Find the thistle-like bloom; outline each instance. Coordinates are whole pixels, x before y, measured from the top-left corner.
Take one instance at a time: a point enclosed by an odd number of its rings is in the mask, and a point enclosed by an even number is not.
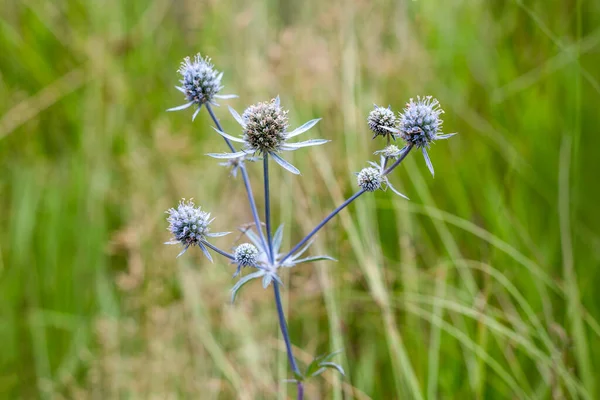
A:
[[[321,119],[312,119],[301,126],[290,132],[287,131],[288,125],[287,111],[281,107],[279,97],[268,102],[258,103],[247,108],[241,117],[233,108],[229,107],[231,113],[236,120],[243,128],[243,134],[241,138],[233,136],[214,128],[222,136],[234,142],[242,143],[244,147],[241,151],[232,153],[212,153],[207,155],[215,158],[226,159],[234,159],[258,153],[264,157],[269,155],[282,167],[295,174],[300,174],[299,170],[281,157],[279,153],[285,151],[293,151],[305,147],[319,145],[329,142],[329,140],[321,139],[313,139],[301,142],[288,143],[289,139],[304,133],[314,126]]]
[[[243,243],[236,247],[234,254],[234,263],[238,265],[237,269],[233,276],[236,277],[240,272],[242,267],[258,267],[258,261],[259,251],[256,246],[249,243]]]
[[[367,120],[370,130],[374,132],[373,140],[380,135],[386,137],[386,136],[395,139],[393,133],[387,128],[392,128],[392,129],[397,127],[397,119],[390,107],[387,108],[374,105],[374,110],[369,113]]]
[[[259,252],[257,248],[253,245],[249,243],[243,243],[238,246],[235,250],[234,255],[235,259],[235,263],[242,267],[255,266]]]
[[[208,103],[218,105],[212,100],[216,98],[224,99],[238,97],[235,95],[218,95],[218,93],[223,87],[221,84],[223,73],[216,70],[208,57],[203,58],[199,52],[192,61],[190,57],[186,57],[181,64],[178,70],[182,77],[180,81],[181,85],[175,88],[184,94],[187,103],[183,105],[166,110],[169,111],[174,111],[186,109],[193,105],[197,105],[197,108],[192,117],[193,121],[197,115],[203,104]]]
[[[379,189],[385,190],[389,187],[394,193],[408,200],[409,198],[393,187],[385,173],[384,167],[385,157],[381,157],[381,164],[370,162],[371,167],[367,167],[356,173],[358,186],[365,191],[369,192],[373,192]]]
[[[213,260],[205,245],[208,237],[220,237],[228,234],[229,232],[210,233],[209,225],[214,219],[210,219],[210,214],[201,210],[201,207],[196,207],[193,201],[182,199],[176,209],[172,208],[167,211],[169,225],[168,229],[173,236],[173,239],[165,244],[182,244],[183,250],[179,253],[178,257],[185,253],[190,246],[198,246],[210,261]]]
[[[400,135],[408,144],[421,149],[427,165],[433,176],[434,169],[427,152],[427,149],[434,140],[446,139],[456,134],[444,134],[441,132],[443,121],[439,116],[445,112],[441,108],[437,99],[430,96],[422,97],[418,96],[416,102],[412,97],[399,117],[399,128],[385,128],[389,131]]]
[[[384,178],[380,172],[378,168],[368,167],[361,170],[357,175],[357,181],[358,185],[365,191],[372,192],[380,188],[382,184]]]

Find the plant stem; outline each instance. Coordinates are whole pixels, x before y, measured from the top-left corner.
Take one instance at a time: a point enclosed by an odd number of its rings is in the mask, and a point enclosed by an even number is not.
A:
[[[295,375],[296,380],[301,374],[301,373],[297,365],[293,354],[286,321],[281,299],[278,283],[274,282],[273,284],[275,300],[277,308],[280,327],[285,342],[287,355],[292,370],[296,376]],[[297,399],[302,400],[304,392],[303,384],[301,381],[297,380]]]
[[[270,263],[273,264],[274,260],[271,231],[270,201],[269,180],[268,159],[268,155],[266,152],[263,157],[264,181],[265,212],[265,216],[267,239]]]
[[[207,241],[202,241],[203,244],[219,254],[231,260],[235,260],[235,257],[231,254],[224,251],[218,248]]]
[[[326,217],[307,235],[278,262],[281,264],[297,251],[313,236],[330,220],[342,210],[356,199],[366,191],[361,189],[339,206]],[[395,163],[383,172],[383,175],[387,175],[393,170],[404,160],[411,150],[413,146],[409,145],[404,152],[403,152]]]
[[[348,205],[357,198],[365,192],[365,190],[361,189],[339,206],[326,217],[306,236],[285,256],[279,261],[280,266],[288,258],[294,253],[298,250],[330,220]]]
[[[252,214],[253,214],[254,222],[264,248],[267,249],[267,243],[265,239],[261,224],[249,179],[245,166],[246,165],[241,164],[240,168],[242,172],[242,176],[246,190]],[[224,131],[218,120],[211,107],[209,103],[206,103],[206,107],[211,117],[217,128],[221,131]],[[226,143],[232,152],[237,152],[233,145],[228,139],[224,137]]]

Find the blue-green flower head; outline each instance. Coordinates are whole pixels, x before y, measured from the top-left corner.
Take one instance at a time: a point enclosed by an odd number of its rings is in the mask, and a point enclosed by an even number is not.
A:
[[[182,199],[177,208],[171,208],[166,213],[170,215],[166,218],[169,224],[168,230],[172,233],[172,240],[165,244],[181,244],[184,248],[179,256],[183,254],[190,246],[199,246],[206,254],[207,252],[203,244],[210,237],[218,237],[228,234],[224,232],[218,233],[210,233],[209,225],[214,220],[210,218],[210,213],[201,210],[201,207],[196,207],[193,201]]]
[[[384,180],[380,170],[372,167],[368,167],[361,170],[357,175],[357,183],[359,187],[366,191],[371,192],[375,191],[380,188]]]
[[[196,104],[197,108],[192,118],[195,119],[203,104],[208,103],[217,105],[214,101],[215,98],[226,99],[236,97],[235,95],[218,95],[223,87],[221,83],[223,73],[216,70],[208,57],[202,57],[199,52],[192,60],[190,57],[185,57],[178,70],[181,76],[180,85],[175,87],[185,95],[186,104],[172,108],[166,111],[176,111],[186,109]]]
[[[224,87],[221,84],[222,74],[216,70],[208,57],[202,58],[201,54],[197,54],[192,61],[188,56],[182,62],[178,71],[182,77],[181,81],[182,87],[185,91],[184,93],[188,101],[200,104],[212,101],[213,97]]]
[[[325,144],[330,141],[323,139],[310,139],[305,141],[290,143],[288,140],[304,133],[317,124],[320,118],[311,120],[291,131],[287,131],[288,125],[288,111],[283,109],[280,105],[280,99],[277,97],[271,101],[259,103],[249,106],[241,116],[233,108],[229,107],[231,114],[243,129],[242,137],[235,137],[215,128],[220,135],[231,141],[243,144],[242,151],[227,153],[208,153],[209,156],[219,159],[230,159],[245,158],[249,155],[258,154],[265,157],[269,157],[286,170],[295,174],[300,174],[299,170],[279,155],[281,152],[294,151],[301,148]]]
[[[236,264],[241,267],[255,266],[256,265],[259,253],[257,247],[249,243],[243,243],[238,246],[235,250],[234,255]]]
[[[375,105],[374,110],[370,112],[367,119],[368,125],[370,129],[374,134],[373,139],[378,136],[389,136],[393,138],[392,132],[388,129],[394,129],[397,125],[397,119],[390,107],[386,108]]]
[[[416,102],[412,97],[405,107],[404,112],[400,114],[398,129],[394,129],[393,132],[401,136],[406,142],[407,146],[413,146],[421,149],[427,165],[433,176],[434,169],[428,154],[427,149],[431,143],[437,140],[447,139],[455,135],[455,133],[445,134],[441,132],[443,121],[439,116],[445,112],[441,108],[437,99],[431,96],[427,96],[422,98],[418,96]]]
[[[249,106],[242,115],[245,126],[243,133],[243,138],[246,143],[247,149],[253,152],[258,152],[262,154],[267,154],[271,152],[279,152],[286,139],[286,130],[289,126],[288,121],[288,111],[283,109],[274,99],[268,102],[262,102]]]
[[[427,148],[436,138],[437,134],[441,132],[443,121],[439,116],[445,112],[440,107],[438,100],[430,96],[422,97],[418,96],[416,101],[411,98],[400,117],[399,129],[401,137],[408,143],[419,148]]]

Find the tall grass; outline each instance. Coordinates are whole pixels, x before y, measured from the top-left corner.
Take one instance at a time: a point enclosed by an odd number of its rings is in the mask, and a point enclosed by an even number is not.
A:
[[[7,398],[236,398],[284,398],[294,390],[280,381],[289,377],[272,304],[261,288],[250,287],[237,305],[228,304],[231,269],[221,263],[210,265],[197,254],[174,263],[162,211],[179,198],[193,196],[216,216],[218,225],[251,218],[238,197],[240,181],[226,179],[226,171],[202,154],[222,148],[204,112],[193,125],[185,114],[167,115],[164,110],[181,100],[172,88],[180,58],[201,50],[225,73],[226,91],[239,93],[236,108],[280,94],[299,121],[323,116],[318,136],[334,140],[327,148],[295,155],[293,160],[308,180],[273,172],[274,215],[297,240],[354,189],[353,173],[376,148],[364,123],[372,102],[401,108],[411,95],[431,94],[441,99],[447,130],[461,133],[443,146],[431,148],[437,176],[431,180],[422,159],[410,157],[391,179],[412,200],[408,203],[379,193],[353,205],[318,235],[318,248],[339,259],[339,263],[320,263],[284,277],[291,335],[301,365],[312,355],[343,347],[344,380],[331,373],[307,386],[307,398],[597,398],[600,351],[599,303],[600,263],[597,108],[600,97],[600,3],[578,0],[557,3],[513,1],[317,2],[154,1],[150,2],[24,1],[5,3],[0,12],[0,203],[4,212],[0,214],[0,393]],[[215,110],[227,129],[235,126],[222,109]]]

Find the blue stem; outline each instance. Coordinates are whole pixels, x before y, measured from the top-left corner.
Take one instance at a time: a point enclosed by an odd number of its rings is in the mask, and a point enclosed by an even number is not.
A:
[[[241,164],[240,168],[242,172],[242,176],[246,190],[251,210],[257,230],[264,248],[267,249],[267,242],[265,239],[257,209],[249,179],[245,166],[246,165]],[[209,113],[217,128],[221,131],[224,131],[213,111],[209,103],[206,103],[206,107]],[[236,150],[232,144],[228,139],[224,137],[226,143],[232,152],[236,152]]]
[[[326,217],[307,235],[279,261],[280,265],[297,251],[328,222],[342,210],[356,199],[365,192],[363,189],[361,189],[339,206]],[[404,152],[403,152],[395,163],[383,172],[383,175],[387,175],[393,170],[404,160],[411,150],[413,146],[409,145]]]
[[[292,370],[296,376],[294,377],[297,379],[301,376],[301,373],[297,365],[293,354],[286,321],[281,299],[278,283],[274,282],[273,284],[275,300],[277,308],[280,326],[282,334],[286,347],[287,356]],[[301,381],[297,380],[297,399],[302,400],[304,392],[303,384]]]
[[[202,241],[202,243],[214,251],[223,256],[230,259],[231,260],[235,260],[235,257],[231,254],[224,251],[211,244],[207,241]]]
[[[353,201],[365,192],[365,190],[361,189],[339,206],[326,217],[306,236],[291,250],[279,261],[280,266],[286,260],[293,254],[297,251],[330,220],[336,215]]]
[[[273,264],[274,260],[271,232],[272,232],[271,227],[270,202],[269,180],[268,159],[268,155],[266,152],[263,156],[264,180],[265,207],[265,217],[267,238],[268,248],[270,263]]]

